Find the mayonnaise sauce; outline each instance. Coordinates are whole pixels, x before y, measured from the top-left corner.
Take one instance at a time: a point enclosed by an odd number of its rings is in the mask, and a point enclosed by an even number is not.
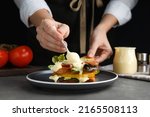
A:
[[[79,78],[78,79],[80,83],[83,83],[89,80],[90,79],[86,76]],[[55,75],[51,76],[48,78],[55,81],[53,82],[57,82],[58,80],[61,76]],[[72,78],[69,77],[65,77],[64,80],[68,80]]]
[[[76,53],[74,52],[67,51],[67,56],[66,54],[67,61],[65,61],[69,64],[70,64],[74,65],[72,66],[79,69],[80,71],[83,67],[83,63],[82,65],[83,61],[79,58],[81,57]]]
[[[51,70],[55,72],[59,70],[61,67],[62,69],[62,62],[56,62],[54,66],[51,67]]]
[[[57,82],[58,80],[61,76],[56,75],[52,75],[48,78],[55,81],[53,82]]]
[[[137,62],[136,58],[135,51],[136,48],[132,47],[115,47],[115,55],[113,61],[113,71],[119,74],[132,74],[136,73],[137,69]]]

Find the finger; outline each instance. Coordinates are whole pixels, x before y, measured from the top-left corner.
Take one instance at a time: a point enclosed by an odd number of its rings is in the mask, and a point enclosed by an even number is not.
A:
[[[60,24],[60,25],[57,29],[63,36],[64,38],[68,37],[68,36],[70,32],[69,26],[65,24]]]
[[[43,45],[43,43],[40,43],[41,46],[46,49],[50,51],[51,51],[59,53],[65,53],[67,51],[64,49],[58,49],[60,48],[57,49],[56,47],[54,48],[47,46]]]
[[[64,46],[61,42],[55,43],[48,40],[46,44],[48,48],[55,49],[58,51],[62,52],[66,52],[66,48]],[[55,42],[56,42],[56,41],[55,40]],[[58,43],[59,43],[59,44],[58,45]]]
[[[96,41],[93,41],[91,44],[90,48],[87,54],[87,56],[92,57],[94,57],[98,47],[98,43],[97,45]]]
[[[62,34],[60,34],[57,30],[55,25],[54,22],[52,23],[48,20],[44,20],[41,27],[42,27],[44,31],[48,33],[50,35],[58,40],[62,40],[63,38]]]
[[[104,62],[102,61],[106,61],[105,60],[110,58],[112,54],[112,50],[108,50],[106,51],[101,53],[101,55],[97,56],[96,57],[96,61],[99,63]]]
[[[46,49],[54,52],[61,53],[65,53],[66,51],[66,49],[65,48],[61,48],[58,46],[51,46],[50,44],[46,46]]]
[[[57,31],[55,26],[51,26],[51,27],[44,28],[44,31],[50,35],[57,40],[62,40],[63,39],[63,35],[61,34]]]
[[[63,47],[63,45],[60,40],[58,40],[54,38],[43,30],[43,28],[39,27],[37,27],[36,31],[37,29],[37,38],[38,40],[42,39],[46,39],[48,42],[53,43],[56,45]],[[40,35],[40,36],[39,37],[39,35]]]
[[[41,38],[39,34],[37,37],[37,38],[39,41],[40,45],[44,48],[48,50],[60,53],[62,53],[66,52],[66,49],[63,47],[57,45],[52,42],[50,42],[45,39],[38,39],[40,38]]]

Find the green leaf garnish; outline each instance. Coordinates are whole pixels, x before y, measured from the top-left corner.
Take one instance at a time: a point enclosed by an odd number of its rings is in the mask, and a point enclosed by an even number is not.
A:
[[[55,65],[49,65],[48,68],[50,69]]]
[[[62,54],[58,56],[58,61],[61,62],[65,60],[65,56],[66,55]]]
[[[52,59],[53,64],[54,63],[58,62],[58,56],[53,56]]]
[[[65,59],[65,54],[62,54],[58,56],[54,56],[52,57],[52,61],[55,65],[56,62],[61,62],[65,60],[66,58]]]

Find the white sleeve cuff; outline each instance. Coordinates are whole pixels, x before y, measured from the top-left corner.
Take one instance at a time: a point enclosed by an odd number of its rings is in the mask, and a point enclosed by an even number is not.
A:
[[[132,17],[131,10],[127,5],[122,2],[115,0],[117,1],[110,1],[110,2],[107,6],[105,11],[104,14],[110,14],[116,17],[118,21],[119,25],[122,25],[129,21],[131,18]]]
[[[21,5],[20,8],[20,15],[21,19],[26,26],[29,27],[30,27],[29,22],[28,21],[30,16],[37,11],[41,9],[47,9],[49,12],[52,17],[52,15],[51,11],[47,4],[44,0],[24,0]]]

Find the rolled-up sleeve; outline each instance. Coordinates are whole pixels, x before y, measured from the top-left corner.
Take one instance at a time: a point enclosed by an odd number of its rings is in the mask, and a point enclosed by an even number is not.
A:
[[[137,3],[139,1],[137,0],[111,0],[107,6],[105,11],[104,14],[110,14],[116,17],[118,21],[118,25],[122,25],[126,23],[132,18],[132,14],[131,11]]]
[[[14,1],[19,9],[20,13],[20,17],[23,23],[28,27],[30,27],[29,24],[28,19],[29,21],[29,17],[37,11],[41,9],[47,9],[52,17],[51,9],[50,11],[50,9],[45,1],[46,0],[14,0]]]

